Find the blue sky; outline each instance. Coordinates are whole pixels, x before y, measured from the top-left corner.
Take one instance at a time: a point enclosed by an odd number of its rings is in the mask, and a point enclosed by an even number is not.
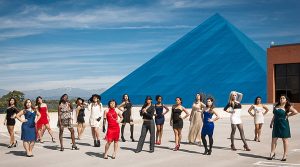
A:
[[[272,40],[277,44],[300,43],[300,1],[294,0],[181,0],[101,0],[86,0],[82,1],[68,0],[64,1],[44,0],[39,1],[27,0],[1,0],[0,6],[0,89],[15,90],[51,89],[55,88],[70,87],[88,89],[95,89],[108,88],[154,56],[215,13],[219,13],[258,44],[266,50]]]

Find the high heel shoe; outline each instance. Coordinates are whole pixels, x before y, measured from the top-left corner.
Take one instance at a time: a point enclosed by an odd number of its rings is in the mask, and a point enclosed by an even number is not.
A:
[[[55,140],[56,139],[52,137],[52,143],[56,143]]]
[[[208,151],[207,155],[211,155],[212,150],[211,149],[209,150]]]
[[[285,155],[281,160],[282,161],[287,161],[287,159]]]
[[[178,151],[180,146],[178,145],[177,144],[173,150],[174,151]]]
[[[236,151],[237,150],[233,144],[231,144],[231,149],[232,151]]]
[[[64,147],[62,147],[61,146],[60,151],[64,151]]]
[[[72,145],[72,150],[79,150],[79,149],[76,145]]]
[[[208,153],[208,149],[205,149],[204,153],[203,154],[203,155],[207,155]]]
[[[17,139],[13,145],[13,147],[17,147],[18,143],[17,144]]]
[[[251,151],[251,149],[247,146],[249,145],[245,145],[243,146],[245,151]]]
[[[132,137],[130,137],[133,143],[134,141],[135,143],[135,139]]]
[[[15,145],[13,144],[11,144],[7,147],[10,148],[11,148]]]
[[[275,159],[275,153],[273,155],[272,154],[270,154],[270,157],[267,158],[267,160],[272,160],[272,159]],[[271,156],[272,155],[272,156]]]
[[[121,138],[122,142],[126,142],[125,138],[122,136]]]

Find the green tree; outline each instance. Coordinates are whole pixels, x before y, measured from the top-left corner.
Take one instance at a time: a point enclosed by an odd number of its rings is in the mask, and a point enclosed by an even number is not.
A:
[[[6,109],[8,106],[8,102],[9,98],[14,97],[16,99],[17,103],[16,107],[19,109],[22,109],[23,108],[24,94],[24,93],[20,91],[15,90],[8,93],[9,94],[3,95],[0,99],[0,113],[3,113]]]

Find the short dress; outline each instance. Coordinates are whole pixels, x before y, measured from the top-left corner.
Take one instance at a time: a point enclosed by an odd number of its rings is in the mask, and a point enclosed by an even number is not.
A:
[[[62,103],[60,104],[61,112],[60,114],[61,118],[61,126],[68,128],[72,128],[72,111],[69,105],[69,103]]]
[[[172,108],[172,115],[173,125],[173,129],[182,129],[183,127],[183,120],[184,119],[180,118],[180,116],[182,112],[182,110],[177,108],[175,109],[176,108]]]
[[[272,133],[272,138],[290,138],[291,136],[289,122],[286,116],[286,111],[284,109],[278,108],[274,108],[273,112],[274,116],[274,121]]]
[[[16,122],[15,119],[16,118],[11,118],[12,116],[18,113],[18,110],[14,107],[9,107],[11,108],[7,108],[6,113],[6,118],[7,122],[6,125],[9,126],[14,126]]]
[[[208,135],[208,136],[212,136],[214,131],[214,122],[210,122],[207,120],[212,119],[213,113],[211,113],[207,110],[203,112],[203,126],[201,131],[201,135],[203,136]]]
[[[28,122],[23,122],[21,128],[21,140],[26,141],[35,141],[36,139],[36,128],[35,124],[36,112],[28,110],[24,110],[25,114],[24,113],[25,118],[27,121]]]
[[[164,118],[163,112],[164,106],[162,105],[163,106],[159,106],[155,105],[156,114],[155,119],[156,126],[157,125],[163,125],[165,121],[165,116]]]
[[[266,110],[262,107],[254,106],[253,110],[254,112],[254,123],[257,124],[263,124],[264,122],[264,117],[263,112]]]
[[[125,103],[124,110],[122,114],[123,118],[122,123],[129,123],[133,121],[132,118],[131,111],[132,113],[132,105],[129,101],[128,103]]]
[[[102,103],[98,104],[96,104],[96,105],[92,103],[93,104],[90,104],[88,108],[91,114],[90,115],[89,122],[91,127],[100,127],[101,117],[102,119],[103,113],[103,108]],[[99,119],[100,117],[100,121]]]
[[[115,110],[115,109],[110,108],[107,113],[106,116],[107,121],[108,125],[107,131],[105,139],[106,139],[106,141],[110,142],[115,141],[113,142],[117,142],[119,141],[120,133],[120,129],[118,121],[118,115],[116,111]]]
[[[227,110],[230,106],[231,108],[232,109],[230,113],[231,113],[231,114],[230,118],[231,124],[240,124],[242,123],[241,116],[241,107],[242,107],[240,103],[236,102],[235,102],[233,107],[228,103],[224,109],[225,110]]]
[[[37,123],[37,127],[38,129],[42,128],[43,125],[49,124],[47,113],[47,107],[40,107],[39,110],[41,116],[40,117],[40,118]]]
[[[85,115],[84,110],[85,112],[85,108],[83,107],[81,107],[78,112],[77,121],[77,123],[81,123],[81,124],[85,123],[85,118],[84,120]]]

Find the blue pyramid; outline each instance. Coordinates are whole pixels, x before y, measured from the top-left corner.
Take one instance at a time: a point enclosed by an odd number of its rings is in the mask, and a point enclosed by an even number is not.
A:
[[[150,95],[154,98],[157,94],[162,95],[165,104],[173,104],[177,96],[182,97],[184,105],[190,106],[194,100],[196,93],[200,92],[210,96],[214,97],[217,105],[222,106],[226,104],[228,99],[228,95],[232,90],[236,90],[244,94],[242,103],[253,103],[255,97],[260,96],[266,101],[266,52],[229,22],[218,14],[215,14],[147,62],[101,94],[104,100],[108,100],[113,98],[119,100],[124,93],[129,94],[131,101],[135,104],[143,104],[146,95]]]

